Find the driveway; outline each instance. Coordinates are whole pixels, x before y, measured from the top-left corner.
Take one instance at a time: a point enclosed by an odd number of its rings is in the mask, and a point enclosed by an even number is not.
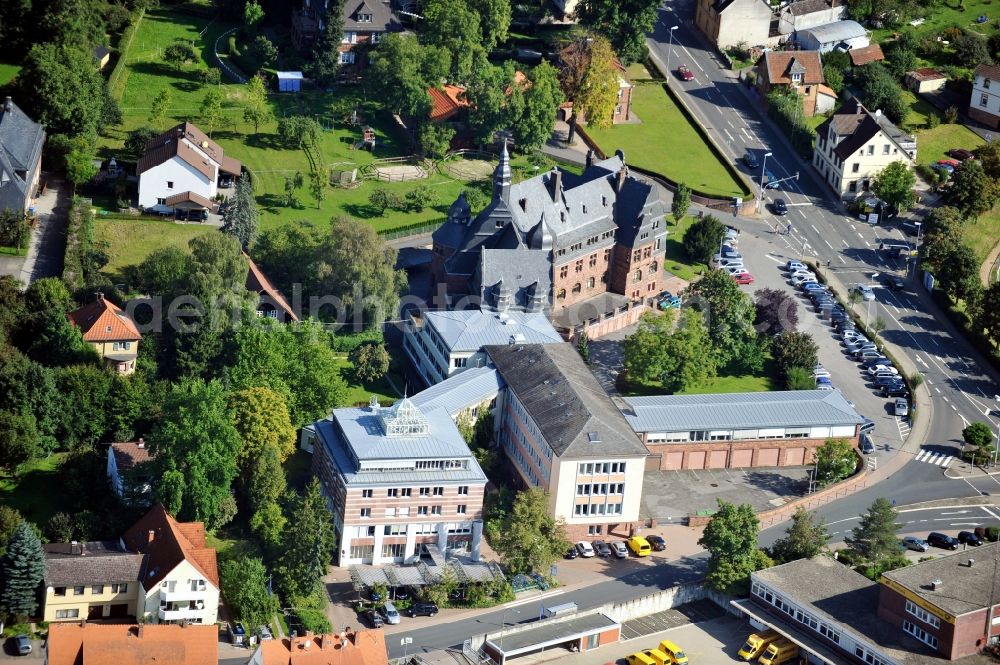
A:
[[[72,194],[70,186],[62,180],[50,174],[43,174],[43,179],[47,180],[48,186],[45,194],[37,199],[34,204],[38,220],[32,235],[27,255],[24,259],[19,273],[14,275],[26,286],[35,280],[46,277],[61,277],[66,249],[66,234],[69,208],[71,204]],[[0,269],[8,267],[0,265]]]

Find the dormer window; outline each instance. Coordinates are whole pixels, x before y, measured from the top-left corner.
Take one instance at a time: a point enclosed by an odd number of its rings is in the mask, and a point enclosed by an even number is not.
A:
[[[373,15],[369,13],[359,13],[356,20],[360,23],[371,23],[373,20]]]
[[[802,79],[802,75],[798,73],[793,73],[791,76],[792,83],[796,85],[800,84]]]

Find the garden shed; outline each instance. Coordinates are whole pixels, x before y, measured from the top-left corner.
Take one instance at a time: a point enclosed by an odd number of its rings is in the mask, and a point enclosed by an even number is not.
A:
[[[279,92],[300,92],[303,75],[301,71],[277,71],[278,87]]]

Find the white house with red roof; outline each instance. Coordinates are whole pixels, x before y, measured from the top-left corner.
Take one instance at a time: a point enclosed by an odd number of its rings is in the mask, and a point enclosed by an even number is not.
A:
[[[68,314],[70,321],[82,331],[84,341],[92,345],[109,366],[120,374],[130,374],[135,371],[135,364],[141,335],[132,319],[115,304],[105,299],[102,293],[98,293],[96,300]]]
[[[204,522],[180,523],[168,514],[162,505],[157,504],[125,533],[121,540],[123,547],[130,551],[146,554],[147,558],[140,582],[143,596],[139,598],[136,610],[142,621],[149,623],[180,623],[213,624],[217,621],[220,589],[216,550],[207,546]]]
[[[147,142],[144,153],[137,163],[139,186],[138,206],[144,210],[167,213],[183,210],[215,210],[217,206],[213,200],[220,191],[232,187],[234,179],[240,176],[242,168],[240,161],[225,155],[223,149],[192,123],[184,122]]]

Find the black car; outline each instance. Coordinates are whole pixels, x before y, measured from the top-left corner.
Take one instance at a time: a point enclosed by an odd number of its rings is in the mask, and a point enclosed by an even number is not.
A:
[[[983,540],[973,532],[967,531],[962,531],[958,533],[957,539],[960,543],[964,543],[973,546],[979,546],[983,544]]]
[[[647,542],[648,542],[654,551],[664,551],[666,547],[665,540],[661,536],[657,535],[651,535],[646,537]]]
[[[889,386],[882,386],[882,397],[909,397],[909,391],[904,382],[900,382]]]
[[[748,150],[744,155],[743,160],[747,167],[751,169],[755,169],[759,168],[760,164],[754,152]]]
[[[890,365],[893,363],[885,356],[883,355],[872,358],[866,359],[863,363],[865,367],[870,367],[880,365]]]
[[[872,381],[875,386],[880,387],[892,386],[904,382],[896,375],[891,375],[876,376]]]
[[[870,437],[866,434],[861,434],[859,448],[863,454],[872,454],[876,451]]]
[[[925,540],[932,546],[952,550],[956,550],[959,545],[959,541],[954,538],[938,532],[930,532]]]
[[[899,291],[905,289],[905,281],[900,277],[893,275],[886,275],[882,280],[885,287],[889,288],[891,290]]]
[[[595,553],[600,557],[607,558],[611,556],[612,552],[610,547],[607,543],[602,540],[596,540],[592,542]]]
[[[384,624],[384,620],[382,616],[378,611],[373,609],[365,613],[365,617],[372,628],[381,628]]]
[[[579,554],[575,546],[573,546],[568,549],[564,555],[564,558],[569,560],[573,559],[578,558]]]
[[[424,616],[435,616],[439,610],[437,604],[430,602],[415,602],[409,610],[409,617]]]
[[[782,216],[787,214],[788,212],[787,204],[783,198],[776,198],[773,203],[773,209],[775,214]]]

